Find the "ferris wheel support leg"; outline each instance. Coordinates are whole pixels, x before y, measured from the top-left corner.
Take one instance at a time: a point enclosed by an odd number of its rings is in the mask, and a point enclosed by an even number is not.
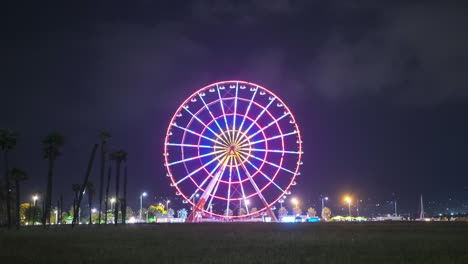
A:
[[[198,202],[194,205],[194,209],[187,218],[185,222],[198,222],[199,218],[199,214],[203,211],[198,209],[203,208],[208,199],[209,196],[213,190],[216,184],[220,179],[222,175],[227,164],[228,158],[224,158],[226,159],[223,162],[223,166],[219,167],[218,171],[210,182],[205,190],[201,196]]]
[[[274,213],[269,206],[268,208],[267,206],[267,210],[266,210],[269,216],[271,217],[273,223],[274,222],[278,222],[278,220]]]
[[[265,198],[262,194],[259,188],[253,179],[246,167],[241,161],[241,159],[239,155],[236,156],[236,164],[240,164],[242,168],[243,168],[249,179],[249,180],[257,193],[260,199],[266,208],[267,213],[268,213],[271,218],[273,222],[278,222],[278,221],[275,215],[271,209]],[[240,161],[237,162],[237,159],[238,160]]]

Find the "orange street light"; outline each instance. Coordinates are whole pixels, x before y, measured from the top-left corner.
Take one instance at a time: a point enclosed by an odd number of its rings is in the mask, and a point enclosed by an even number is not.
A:
[[[292,198],[291,201],[295,206],[297,208],[298,208],[299,200],[296,198]]]
[[[350,217],[351,215],[351,210],[350,206],[352,201],[351,197],[347,196],[346,196],[344,200],[348,203],[349,215]]]

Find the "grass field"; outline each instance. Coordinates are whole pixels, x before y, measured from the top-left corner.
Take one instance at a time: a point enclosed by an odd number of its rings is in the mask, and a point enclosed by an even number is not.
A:
[[[377,264],[390,263],[436,263],[440,264],[455,263],[468,263],[468,223],[431,222],[433,223],[327,223],[313,224],[309,223],[279,224],[253,223],[207,224],[168,224],[113,226],[81,226],[72,230],[70,226],[51,227],[48,231],[37,227],[24,229],[18,232],[13,230],[0,229],[0,263],[45,263],[49,264],[62,263],[218,263],[373,263]]]

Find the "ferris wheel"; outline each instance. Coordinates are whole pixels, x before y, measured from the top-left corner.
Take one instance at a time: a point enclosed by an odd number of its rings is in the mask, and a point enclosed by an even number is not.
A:
[[[282,100],[270,91],[257,84],[241,81],[224,81],[211,84],[200,89],[187,98],[177,110],[171,120],[166,132],[164,152],[167,174],[177,194],[183,197],[185,203],[191,204],[193,210],[186,221],[196,221],[196,217],[206,216],[230,219],[249,217],[266,212],[275,222],[274,204],[290,193],[290,187],[296,184],[295,177],[300,174],[299,169],[302,164],[302,143],[299,128],[292,113]]]

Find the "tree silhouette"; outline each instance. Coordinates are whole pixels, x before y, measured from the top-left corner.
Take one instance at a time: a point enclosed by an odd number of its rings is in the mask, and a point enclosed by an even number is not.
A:
[[[257,213],[258,210],[257,207],[253,207],[250,211],[250,212],[254,217],[256,212]]]
[[[296,215],[301,215],[302,213],[302,209],[299,207],[294,207],[293,210],[293,214]]]
[[[233,210],[228,208],[229,209],[225,209],[224,211],[224,215],[227,216],[232,216],[233,214]]]
[[[127,165],[125,165],[124,170],[124,189],[123,187],[124,196],[122,200],[122,208],[127,208],[127,179],[128,181],[127,174]],[[125,224],[126,224],[125,220],[127,219],[127,210],[122,210],[122,223]]]
[[[332,212],[331,211],[328,207],[324,207],[322,210],[321,217],[322,215],[322,218],[328,221],[331,217]]]
[[[6,129],[0,129],[0,146],[4,154],[5,178],[5,189],[7,217],[7,224],[10,230],[12,221],[11,212],[11,193],[10,191],[11,187],[10,183],[9,166],[9,160],[8,155],[9,151],[13,149],[16,145],[17,137],[15,133],[10,130]]]
[[[83,195],[85,189],[88,185],[89,176],[90,176],[96,151],[98,147],[98,144],[94,144],[93,148],[92,149],[85,176],[83,184],[81,186],[80,193],[79,191],[77,205],[75,209],[74,216],[72,224],[72,227],[74,227],[76,223],[77,216],[79,212]]]
[[[80,184],[72,184],[72,189],[74,193],[73,208],[73,213],[70,215],[74,215],[74,213],[75,211],[78,198],[78,193],[80,192],[81,188]]]
[[[20,213],[20,182],[26,180],[27,178],[27,174],[24,170],[15,167],[11,170],[10,174],[15,183],[16,199],[16,228],[19,229],[21,224]]]
[[[92,224],[92,203],[95,193],[94,184],[92,182],[88,182],[86,187],[88,198],[89,216],[89,224]]]
[[[105,224],[109,223],[108,222],[108,207],[109,197],[109,193],[111,178],[111,167],[109,167],[108,170],[108,174],[106,186],[105,203]]]
[[[44,146],[43,151],[43,157],[48,160],[49,164],[48,165],[48,170],[47,185],[45,203],[45,208],[43,213],[42,222],[44,228],[48,219],[50,225],[50,215],[52,196],[52,188],[54,165],[56,158],[61,155],[61,149],[64,143],[64,139],[62,135],[58,133],[51,133],[45,137],[42,142]]]
[[[103,198],[104,181],[105,167],[107,148],[107,142],[111,135],[109,132],[105,131],[101,131],[99,135],[99,137],[101,141],[101,148],[100,146],[101,152],[100,172],[99,199],[99,207],[98,224],[102,223],[101,222],[101,217]],[[106,209],[106,216],[107,214],[107,207]],[[107,202],[107,197],[106,199],[106,204]],[[107,224],[107,220],[106,218],[106,222]]]
[[[111,157],[109,158],[115,162],[116,166],[116,187],[115,192],[116,202],[114,214],[114,224],[117,225],[118,219],[119,206],[118,201],[119,203],[120,174],[120,168],[122,161],[126,161],[127,155],[128,154],[124,151],[122,150],[118,150],[111,153]]]
[[[286,208],[285,207],[281,207],[278,211],[278,217],[281,218],[286,215],[288,214],[288,212]]]
[[[309,217],[315,217],[316,215],[317,214],[315,209],[311,207],[309,209],[308,207],[307,214]]]

